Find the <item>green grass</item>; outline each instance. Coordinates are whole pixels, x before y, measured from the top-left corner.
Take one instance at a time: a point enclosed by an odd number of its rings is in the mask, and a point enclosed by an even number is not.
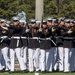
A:
[[[44,73],[39,73],[39,75],[75,75],[75,73],[46,73],[42,74]],[[35,75],[35,73],[21,73],[23,74],[19,73],[14,73],[10,74],[7,72],[3,73],[0,73],[0,75]]]

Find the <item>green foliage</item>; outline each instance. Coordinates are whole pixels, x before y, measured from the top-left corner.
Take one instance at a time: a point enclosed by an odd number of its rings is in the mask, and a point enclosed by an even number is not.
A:
[[[46,14],[46,17],[50,16],[51,17],[52,16],[57,18],[58,17],[66,16],[64,17],[69,18],[75,18],[74,14],[75,16],[75,0],[74,1],[72,0],[73,1],[69,0],[52,0],[54,4],[53,6],[52,2],[50,5],[50,3],[46,4],[48,3],[45,3],[45,7],[47,8],[46,11],[45,16]],[[49,11],[50,7],[53,9],[50,11],[52,12],[52,11],[54,8],[53,8],[55,5],[56,9],[54,11],[56,12],[53,14],[54,13],[50,13],[49,14],[50,10]],[[49,8],[49,9],[48,10],[47,6],[49,6]],[[49,0],[47,0],[47,1],[48,1]],[[52,7],[51,6],[52,5]]]
[[[35,1],[37,0],[0,0],[0,18],[12,19],[10,18],[15,15],[20,11],[25,11],[28,18],[35,18]],[[52,16],[53,17],[57,17],[66,16],[68,18],[75,18],[74,14],[75,16],[75,1],[71,0],[73,1],[69,0],[44,0],[44,17]]]
[[[47,5],[45,7],[45,14],[55,14],[56,12],[56,6],[53,1],[49,1]]]
[[[25,11],[27,15],[29,18],[33,18],[35,14],[35,0],[0,0],[0,18],[5,18],[9,19],[13,16],[18,15],[16,14],[20,11]]]
[[[67,4],[67,6],[70,2],[70,0],[63,0],[62,3],[63,4]]]
[[[63,7],[62,14],[68,18],[75,18],[74,14],[75,16],[75,2],[70,2],[69,5],[64,5]]]

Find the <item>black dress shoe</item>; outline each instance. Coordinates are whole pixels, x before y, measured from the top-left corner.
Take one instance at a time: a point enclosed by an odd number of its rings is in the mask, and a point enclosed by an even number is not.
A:
[[[56,69],[56,72],[59,72],[59,69]]]
[[[33,71],[29,72],[32,73],[33,73]]]
[[[46,71],[41,71],[41,73],[46,73]]]
[[[46,71],[46,73],[54,73],[51,71]]]
[[[25,73],[25,71],[23,70],[21,70],[20,73]]]
[[[16,73],[13,71],[9,71],[10,75],[12,73]]]
[[[0,70],[0,73],[2,73],[6,71]]]
[[[53,70],[52,68],[52,72],[55,72],[54,68]]]
[[[71,73],[75,73],[75,71],[71,71]]]
[[[59,71],[59,73],[63,73],[63,71]]]
[[[4,67],[2,71],[5,72],[5,68]]]
[[[26,70],[23,71],[26,73],[30,72],[26,69]]]
[[[10,70],[5,70],[5,72],[10,72]]]
[[[66,73],[70,73],[68,70],[67,72],[63,72]]]
[[[35,73],[39,73],[41,71],[35,71]]]
[[[26,69],[27,70],[21,70],[20,73],[26,73],[30,72]]]
[[[54,72],[59,72],[59,69],[54,70],[54,69],[51,70]]]

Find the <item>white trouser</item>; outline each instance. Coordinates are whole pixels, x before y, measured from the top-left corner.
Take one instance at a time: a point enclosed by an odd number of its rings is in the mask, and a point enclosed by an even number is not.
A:
[[[39,70],[41,70],[41,53],[39,51]]]
[[[64,72],[69,72],[69,54],[70,48],[64,48]]]
[[[40,53],[41,53],[40,57],[40,61],[41,71],[45,71],[46,69],[46,50],[42,49],[40,49]]]
[[[28,57],[29,61],[29,70],[30,72],[34,71],[34,67],[33,63],[34,63],[33,59],[34,51],[33,49],[28,49],[28,53],[29,59]]]
[[[50,48],[53,50],[53,58],[52,65],[53,63],[52,68],[52,69],[56,70],[58,66],[57,59],[58,54],[57,51],[57,47]]]
[[[70,62],[69,60],[70,64],[70,71],[75,71],[75,62],[74,64],[75,60],[74,61],[75,57],[75,48],[71,48],[70,53]]]
[[[5,70],[6,66],[5,61],[2,53],[1,63],[2,65],[3,70],[4,68]]]
[[[4,69],[2,67],[1,61],[2,59],[2,52],[0,48],[0,70]]]
[[[23,58],[20,53],[21,51],[21,49],[20,48],[16,48],[14,49],[10,49],[10,55],[11,67],[10,71],[14,71],[15,67],[14,68],[15,64],[15,52],[18,59],[20,65],[20,69],[23,70],[27,69],[26,68],[25,64],[24,66],[24,62]]]
[[[49,59],[49,50],[46,50],[46,68],[48,71],[48,67]]]
[[[25,65],[27,65],[27,61],[28,49],[27,47],[24,47],[24,56],[23,57]]]
[[[8,49],[10,48],[7,47],[5,47],[1,49],[3,57],[5,62],[5,66],[6,70],[9,70],[10,68],[9,60],[8,55]]]
[[[64,55],[63,51],[63,47],[58,47],[59,59],[59,71],[63,71],[64,70],[63,65],[64,67],[63,63],[64,65],[64,60],[63,62],[64,58],[63,54]]]
[[[52,72],[52,67],[53,69],[52,65],[53,65],[54,53],[54,49],[52,47],[49,51],[48,55],[47,64],[47,71]]]
[[[39,56],[40,52],[39,54],[40,50],[41,49],[37,48],[36,49],[34,53],[34,56],[33,57],[36,70],[37,71],[39,71]]]

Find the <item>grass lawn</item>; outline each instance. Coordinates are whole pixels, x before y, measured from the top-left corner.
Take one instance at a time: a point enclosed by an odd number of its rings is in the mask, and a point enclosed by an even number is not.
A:
[[[75,75],[75,73],[46,73],[42,74],[44,73],[39,73],[39,75]],[[3,73],[0,73],[0,75],[35,75],[35,73],[21,73],[23,74],[19,73],[14,73],[10,74],[7,72]]]

